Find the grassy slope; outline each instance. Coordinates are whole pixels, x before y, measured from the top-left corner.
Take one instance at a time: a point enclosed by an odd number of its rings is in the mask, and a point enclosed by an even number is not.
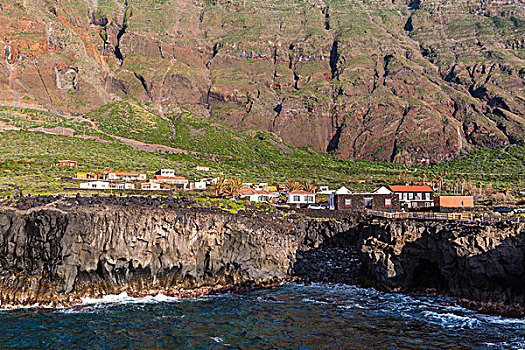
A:
[[[174,168],[181,175],[192,177],[206,176],[211,174],[196,172],[192,167],[197,164],[206,164],[212,166],[212,175],[237,176],[247,181],[260,181],[281,182],[290,178],[310,180],[333,186],[346,184],[355,189],[371,189],[380,184],[414,180],[420,181],[424,171],[429,181],[434,173],[447,172],[450,181],[463,176],[471,183],[485,182],[501,188],[518,183],[525,172],[525,146],[520,144],[509,148],[480,149],[458,160],[429,167],[406,167],[396,164],[341,160],[303,148],[295,148],[284,144],[268,133],[254,131],[249,134],[241,133],[192,115],[184,110],[167,118],[162,118],[134,101],[126,101],[111,104],[90,113],[86,117],[96,122],[97,129],[90,123],[77,118],[66,118],[45,112],[12,108],[0,109],[0,121],[24,128],[53,127],[60,126],[72,129],[78,134],[98,136],[106,142],[23,130],[3,132],[0,141],[0,190],[10,192],[17,186],[36,192],[52,191],[64,186],[75,186],[74,182],[64,183],[53,179],[74,175],[75,170],[57,168],[53,166],[58,159],[65,158],[78,160],[83,170],[97,171],[107,169],[138,170],[153,171],[162,167]],[[193,152],[188,155],[141,151],[121,143],[110,135],[135,139],[149,143],[155,143],[187,150]],[[365,184],[355,184],[358,179],[366,180]]]

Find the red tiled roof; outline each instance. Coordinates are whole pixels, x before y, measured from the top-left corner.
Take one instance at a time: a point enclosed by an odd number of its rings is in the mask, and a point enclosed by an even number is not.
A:
[[[187,180],[187,178],[185,177],[178,177],[162,176],[157,175],[156,174],[155,179],[161,179],[178,180]]]
[[[434,192],[430,186],[426,185],[396,185],[392,186],[387,186],[394,192]]]
[[[291,194],[301,194],[314,195],[314,193],[305,191],[303,190],[297,190],[289,192]]]
[[[253,189],[251,188],[242,188],[239,192],[240,195],[253,195],[257,194],[264,195],[277,195],[277,194],[262,190]]]
[[[144,173],[126,172],[111,172],[107,174],[111,174],[112,173],[118,176],[133,176],[137,177],[141,175],[145,175]]]

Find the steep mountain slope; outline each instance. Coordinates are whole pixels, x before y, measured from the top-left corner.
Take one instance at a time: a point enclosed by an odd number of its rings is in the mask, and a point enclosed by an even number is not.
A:
[[[490,146],[504,145],[525,139],[525,7],[523,1],[412,0],[408,3],[392,1],[284,0],[208,0],[204,1],[176,0],[141,1],[137,0],[36,0],[32,1],[10,0],[1,3],[0,12],[0,40],[2,45],[0,65],[0,104],[42,108],[65,114],[85,113],[119,99],[132,96],[169,121],[186,109],[192,113],[241,130],[257,128],[271,132],[294,146],[313,146],[316,150],[333,152],[344,158],[382,160],[412,164],[422,160],[443,161],[469,151],[473,145]]]

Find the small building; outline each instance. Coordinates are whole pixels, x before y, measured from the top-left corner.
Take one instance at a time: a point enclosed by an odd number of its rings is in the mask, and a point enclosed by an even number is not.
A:
[[[208,166],[198,165],[194,167],[195,170],[202,171],[210,171],[210,167]]]
[[[92,182],[88,182],[80,183],[79,189],[86,189],[101,190],[110,189],[110,183],[105,181],[90,181]]]
[[[335,192],[334,190],[330,190],[328,186],[319,186],[319,188],[317,192],[318,195],[330,195]]]
[[[141,190],[153,191],[157,190],[161,190],[161,185],[158,183],[153,181],[149,181],[151,182],[141,183]]]
[[[270,192],[277,192],[278,189],[277,186],[273,185],[267,185],[262,187],[262,190]]]
[[[336,210],[336,196],[341,195],[347,195],[352,193],[349,189],[344,186],[339,189],[335,191],[330,194],[330,209],[334,210],[335,208]]]
[[[106,175],[106,180],[113,180],[134,181],[143,181],[147,179],[147,177],[146,173],[128,172],[108,172]]]
[[[98,174],[94,173],[84,172],[78,172],[76,175],[76,179],[85,180],[97,180],[98,178]]]
[[[401,208],[413,209],[428,208],[432,208],[434,205],[434,191],[429,185],[393,185],[391,186],[382,186],[373,193],[380,194],[389,194],[393,193],[397,196],[401,206]]]
[[[206,182],[207,181],[202,180],[196,181],[198,180],[192,180],[185,184],[184,185],[184,189],[187,190],[205,190],[207,185]]]
[[[278,198],[280,196],[276,193],[273,193],[269,191],[262,190],[249,188],[242,188],[239,192],[239,196],[241,199],[246,198],[253,202],[265,203],[269,203],[270,202],[274,199]]]
[[[339,210],[346,210],[357,211],[369,209],[371,210],[390,211],[400,210],[401,206],[397,196],[392,194],[362,193],[353,193],[349,194],[335,195],[334,204],[334,209]]]
[[[56,165],[62,167],[77,167],[78,165],[76,161],[66,160],[59,160]]]
[[[119,184],[115,184],[113,188],[119,190],[133,190],[135,189],[135,185],[132,183],[117,183]]]
[[[440,208],[474,208],[474,196],[445,196],[434,196],[434,206]]]
[[[176,185],[184,187],[189,183],[189,180],[185,177],[165,176],[155,175],[155,181],[158,183],[166,183],[172,185]]]
[[[155,173],[156,176],[165,177],[175,177],[175,170],[171,169],[161,169],[156,172]]]
[[[315,203],[315,195],[314,193],[302,190],[297,190],[293,191],[290,191],[286,196],[286,202],[287,204],[296,205],[298,206],[311,204]]]

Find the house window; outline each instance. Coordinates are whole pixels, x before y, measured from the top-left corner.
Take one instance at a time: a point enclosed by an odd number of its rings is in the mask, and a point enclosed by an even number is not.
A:
[[[413,199],[413,193],[409,193],[408,195],[408,199],[411,200]]]
[[[430,202],[426,202],[425,205],[425,207],[430,207],[431,205],[431,203]]]
[[[364,198],[364,203],[366,208],[372,208],[372,198]]]
[[[385,198],[385,207],[392,207],[392,199],[390,198]]]
[[[306,202],[308,203],[309,202],[313,202],[314,200],[313,201],[313,196],[306,196]]]
[[[407,193],[403,193],[403,200],[406,200],[404,201],[408,200],[408,194]]]
[[[300,196],[296,195],[293,196],[293,201],[295,202],[299,202],[300,200]]]
[[[346,198],[345,201],[345,207],[352,207],[352,199],[350,198]]]
[[[429,201],[430,199],[430,193],[425,193],[425,199]]]

